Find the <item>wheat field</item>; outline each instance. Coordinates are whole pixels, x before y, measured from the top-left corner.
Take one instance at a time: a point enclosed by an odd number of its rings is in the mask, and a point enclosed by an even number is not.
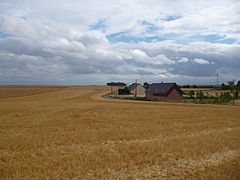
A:
[[[0,179],[91,179],[196,179],[203,180],[207,179],[222,180],[228,179],[235,180],[240,179],[240,107],[217,105],[205,105],[173,103],[147,102],[105,99],[100,97],[110,91],[109,87],[101,86],[40,88],[32,87],[2,87],[0,89],[1,96],[0,101]]]

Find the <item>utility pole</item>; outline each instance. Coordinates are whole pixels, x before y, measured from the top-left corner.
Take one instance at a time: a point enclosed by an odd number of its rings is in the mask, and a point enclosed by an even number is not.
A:
[[[233,102],[233,107],[235,104],[235,93],[234,89],[235,91],[234,85],[235,87],[235,80],[233,78],[233,83],[232,87],[233,85],[232,90],[233,88],[232,92]]]
[[[135,81],[136,86],[135,90],[134,99],[136,99],[137,95],[137,78]]]
[[[217,72],[217,85],[219,84],[218,77],[219,79],[219,74]]]
[[[111,94],[113,94],[113,84],[111,82]]]

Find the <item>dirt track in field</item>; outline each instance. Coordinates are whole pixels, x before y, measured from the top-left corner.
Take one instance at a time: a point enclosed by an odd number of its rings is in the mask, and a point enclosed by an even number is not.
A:
[[[102,99],[102,95],[109,92],[109,87],[100,86],[76,87],[16,87],[1,87],[0,91],[2,95],[0,99],[0,179],[124,179],[240,179],[240,107],[216,105],[204,105],[173,103],[143,102]]]

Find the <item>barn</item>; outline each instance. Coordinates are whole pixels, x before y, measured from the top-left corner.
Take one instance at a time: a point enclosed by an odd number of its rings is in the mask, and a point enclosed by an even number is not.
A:
[[[157,101],[181,101],[182,99],[182,90],[178,87],[176,83],[165,83],[161,82],[163,83],[152,83],[146,91],[146,97],[149,99]]]

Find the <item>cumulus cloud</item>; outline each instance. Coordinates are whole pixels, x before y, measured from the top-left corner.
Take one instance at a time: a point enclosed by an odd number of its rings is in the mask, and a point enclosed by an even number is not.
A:
[[[239,41],[240,37],[239,13],[240,5],[238,0],[232,0],[194,1],[190,0],[170,2],[166,0],[160,1],[153,0],[145,1],[114,1],[108,0],[103,2],[94,0],[84,1],[73,0],[68,2],[55,0],[51,1],[44,0],[40,2],[29,0],[18,1],[14,0],[0,1],[0,83],[34,83],[73,84],[82,83],[87,84],[104,83],[112,80],[129,82],[137,78],[143,81],[177,81],[182,84],[184,79],[190,82],[212,82],[218,72],[223,81],[239,77],[240,59],[239,53],[240,49]]]
[[[90,46],[94,46],[103,45],[108,43],[108,41],[104,34],[99,31],[95,31],[97,30],[93,31],[90,31],[86,33],[77,39],[81,42],[86,46],[88,47]]]
[[[132,50],[130,48],[130,52],[131,54],[133,59],[138,60],[136,61],[148,62],[152,59],[151,58],[147,56],[145,52],[138,49]]]
[[[176,62],[168,58],[163,54],[159,54],[161,55],[157,55],[157,56],[153,58],[154,62],[157,62],[155,63],[160,65],[163,64],[173,64]]]
[[[134,50],[130,49],[130,53],[132,56],[132,58],[138,62],[139,62],[152,65],[160,65],[169,64],[173,64],[176,62],[172,60],[171,60],[164,55],[165,54],[160,54],[154,57],[149,57],[144,51],[137,49]]]
[[[188,62],[189,61],[188,58],[184,57],[181,58],[177,61],[180,63]]]
[[[210,64],[210,62],[208,61],[203,59],[195,58],[193,61],[199,64]]]

